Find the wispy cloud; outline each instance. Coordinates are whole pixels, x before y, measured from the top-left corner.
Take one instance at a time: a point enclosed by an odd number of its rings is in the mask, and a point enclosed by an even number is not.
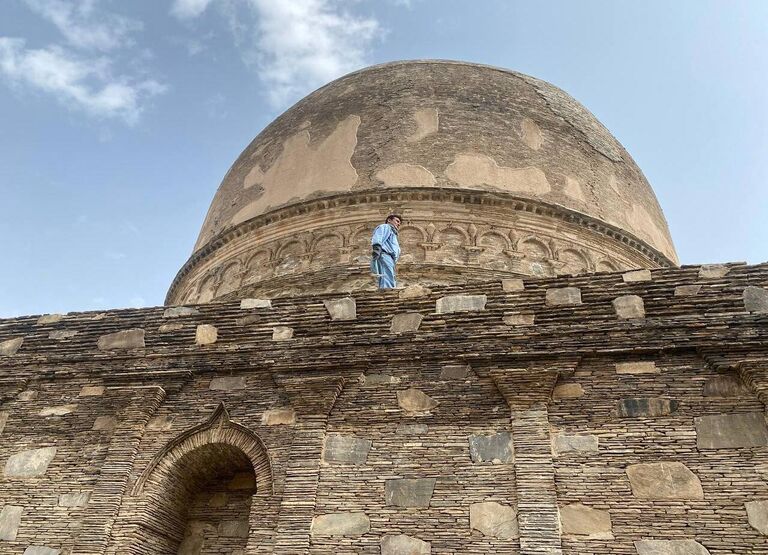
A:
[[[282,107],[326,82],[366,65],[366,56],[373,42],[383,33],[377,19],[352,14],[347,7],[353,2],[338,0],[176,0],[171,12],[182,20],[200,16],[210,4],[216,4],[228,18],[235,38],[242,51],[244,61],[256,69],[260,78],[267,87],[269,100],[277,107]]]

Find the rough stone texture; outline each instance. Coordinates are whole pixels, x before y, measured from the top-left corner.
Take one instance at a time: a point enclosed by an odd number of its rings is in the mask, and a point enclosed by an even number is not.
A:
[[[651,417],[666,416],[675,412],[680,404],[676,400],[661,398],[627,398],[619,400],[617,405],[618,415],[621,417]]]
[[[508,312],[503,314],[503,320],[504,324],[511,326],[522,326],[533,325],[535,321],[535,314],[532,312],[528,312],[514,313]]]
[[[104,335],[99,338],[97,344],[98,349],[103,350],[121,350],[140,349],[145,348],[145,333],[144,329],[135,328]]]
[[[247,387],[246,376],[231,376],[229,377],[221,377],[213,378],[209,386],[209,390],[215,390],[228,391],[244,389]]]
[[[75,492],[73,493],[60,494],[58,501],[58,506],[65,507],[84,507],[89,503],[91,492]]]
[[[103,386],[85,385],[87,386],[83,386],[78,395],[80,397],[89,397],[100,396],[104,395],[105,387]]]
[[[312,522],[312,536],[358,536],[367,533],[370,529],[370,521],[366,514],[361,512],[348,512],[342,513],[324,514],[315,516]]]
[[[423,424],[399,424],[394,432],[399,435],[423,435],[428,433],[429,429],[427,425]]]
[[[199,310],[193,307],[179,306],[174,307],[170,307],[166,309],[163,314],[163,318],[172,318],[188,316],[196,316],[200,314]]]
[[[521,279],[514,279],[510,278],[508,279],[504,279],[501,281],[502,285],[502,290],[505,292],[516,292],[523,291],[525,288],[524,281]]]
[[[709,415],[694,418],[697,438],[697,445],[699,449],[725,449],[747,447],[756,447],[768,445],[768,429],[764,412]]]
[[[564,383],[556,386],[553,391],[553,399],[572,399],[582,397],[585,393],[582,385],[578,383]]]
[[[215,326],[208,324],[197,325],[195,339],[195,343],[200,346],[210,345],[216,343],[218,339],[218,330]]]
[[[730,268],[724,265],[718,264],[714,264],[710,265],[705,265],[701,266],[698,273],[698,277],[701,279],[716,279],[725,277],[729,272]]]
[[[645,312],[643,299],[636,295],[627,295],[625,296],[618,297],[612,301],[613,306],[616,314],[619,319],[630,319],[645,318]]]
[[[626,469],[634,497],[657,500],[672,500],[703,499],[704,497],[701,483],[698,477],[681,462],[660,462],[658,463],[645,463],[629,465]]]
[[[562,526],[562,534],[570,536],[575,536],[580,539],[602,539],[613,540],[611,516],[608,511],[596,509],[584,505],[580,503],[576,503],[559,508]]]
[[[25,340],[21,337],[0,341],[0,356],[11,356],[15,355]]]
[[[327,311],[332,320],[354,320],[357,318],[355,298],[347,297],[347,298],[328,300],[324,300],[323,302]]]
[[[550,288],[546,290],[545,302],[547,306],[567,306],[580,305],[582,302],[580,289],[575,287],[566,287],[562,288]]]
[[[180,330],[184,328],[184,324],[179,322],[175,322],[171,323],[165,324],[159,326],[158,332],[163,333],[168,333]]]
[[[8,420],[9,414],[8,412],[4,411],[0,411],[0,433],[1,435],[3,431]]]
[[[329,463],[352,464],[365,464],[370,449],[372,444],[372,440],[350,436],[345,436],[338,434],[330,434],[325,440],[323,455],[323,460]]]
[[[29,478],[41,476],[45,474],[49,465],[55,456],[57,451],[56,447],[41,448],[23,451],[10,456],[6,462],[3,475],[7,478]]]
[[[61,340],[68,339],[74,337],[78,334],[78,330],[53,330],[48,334],[49,339],[57,340]]]
[[[745,309],[749,312],[754,313],[768,313],[768,289],[761,287],[749,286],[744,289],[743,297]]]
[[[760,500],[758,501],[751,501],[744,504],[747,512],[749,525],[763,535],[768,536],[768,500]]]
[[[262,424],[270,426],[279,425],[290,425],[295,423],[297,419],[295,409],[288,407],[281,407],[268,410],[264,412],[261,421]]]
[[[439,376],[441,380],[464,380],[470,375],[471,369],[469,365],[447,365],[442,367]]]
[[[652,276],[650,270],[646,269],[641,269],[624,273],[622,276],[622,280],[626,283],[645,282],[652,281]]]
[[[284,341],[291,340],[294,335],[294,329],[290,327],[284,326],[276,326],[271,329],[273,330],[272,337],[272,341]]]
[[[705,397],[738,397],[750,394],[749,390],[738,375],[721,375],[710,378],[706,381],[702,389],[702,395]]]
[[[514,459],[514,449],[511,434],[508,432],[502,432],[489,435],[471,435],[469,438],[469,447],[471,460],[476,463],[489,462],[496,464],[505,464],[512,463]]]
[[[95,418],[92,430],[110,432],[114,430],[117,426],[117,421],[116,417],[103,415]]]
[[[702,545],[694,540],[640,540],[634,542],[635,547],[638,555],[711,555],[709,551]]]
[[[450,295],[439,298],[436,302],[436,313],[441,314],[445,314],[462,312],[484,311],[487,300],[487,295]]]
[[[675,287],[674,292],[674,296],[694,296],[698,295],[701,290],[702,286],[701,284],[694,284],[690,285],[682,285]]]
[[[51,407],[47,407],[39,411],[39,416],[47,417],[52,416],[63,416],[71,413],[78,409],[78,404],[68,404],[66,405],[62,405]]]
[[[50,314],[41,315],[37,320],[37,325],[48,325],[60,322],[65,315],[63,314],[54,313]]]
[[[62,552],[58,549],[56,549],[45,546],[30,546],[25,549],[22,555],[58,555]]]
[[[470,505],[470,527],[471,529],[480,531],[483,535],[504,540],[511,540],[519,537],[517,515],[514,508],[494,502],[484,502]]]
[[[429,288],[424,286],[416,283],[405,286],[399,293],[399,298],[403,299],[407,299],[418,298],[427,296],[433,292]]]
[[[401,534],[402,535],[387,535],[382,538],[381,543],[381,555],[431,555],[431,543],[410,536]]]
[[[360,382],[363,387],[375,387],[383,385],[397,384],[401,382],[401,378],[390,374],[385,374],[372,373],[368,374],[362,374],[359,379]]]
[[[406,313],[397,314],[392,317],[390,329],[390,333],[405,333],[414,332],[418,330],[423,319],[423,315],[417,312],[408,312]]]
[[[572,453],[594,453],[598,451],[599,440],[596,436],[588,434],[558,434],[553,436],[552,440],[553,452],[555,456]]]
[[[394,479],[386,480],[385,485],[385,504],[400,507],[429,507],[436,481],[434,478],[419,478],[417,479]]]
[[[23,507],[10,505],[5,505],[0,512],[0,541],[15,541],[21,521]]]
[[[410,389],[397,392],[397,400],[400,407],[407,412],[416,413],[422,413],[427,412],[437,407],[440,404],[422,391],[418,389]]]
[[[616,363],[615,368],[617,374],[658,374],[659,370],[654,361],[638,361],[634,362],[628,362]]]
[[[247,298],[241,300],[240,305],[240,309],[272,309],[272,303],[270,299],[263,299]]]

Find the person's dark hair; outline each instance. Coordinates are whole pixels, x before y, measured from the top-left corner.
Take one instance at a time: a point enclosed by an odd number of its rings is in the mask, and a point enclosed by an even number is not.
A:
[[[399,214],[389,214],[385,220],[385,223],[388,223],[391,219],[396,218],[400,220],[402,223],[403,219]]]

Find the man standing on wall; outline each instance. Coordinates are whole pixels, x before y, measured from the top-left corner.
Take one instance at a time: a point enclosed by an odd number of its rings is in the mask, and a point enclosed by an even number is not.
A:
[[[378,289],[396,288],[395,271],[395,265],[400,256],[400,248],[398,240],[398,232],[402,219],[400,215],[390,214],[386,219],[384,224],[377,225],[372,236],[372,249],[371,272],[378,277]]]

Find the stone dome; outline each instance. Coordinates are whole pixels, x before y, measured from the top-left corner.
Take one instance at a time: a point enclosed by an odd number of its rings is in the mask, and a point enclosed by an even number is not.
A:
[[[266,127],[239,156],[220,185],[204,222],[193,255],[177,276],[166,299],[170,303],[191,302],[241,294],[291,294],[353,289],[372,285],[365,274],[368,232],[390,211],[402,212],[405,220],[401,233],[405,256],[399,269],[404,280],[448,283],[497,275],[540,275],[676,265],[677,258],[664,216],[649,183],[625,149],[591,113],[561,89],[527,75],[482,65],[445,61],[405,61],[375,66],[344,76],[307,96]]]

